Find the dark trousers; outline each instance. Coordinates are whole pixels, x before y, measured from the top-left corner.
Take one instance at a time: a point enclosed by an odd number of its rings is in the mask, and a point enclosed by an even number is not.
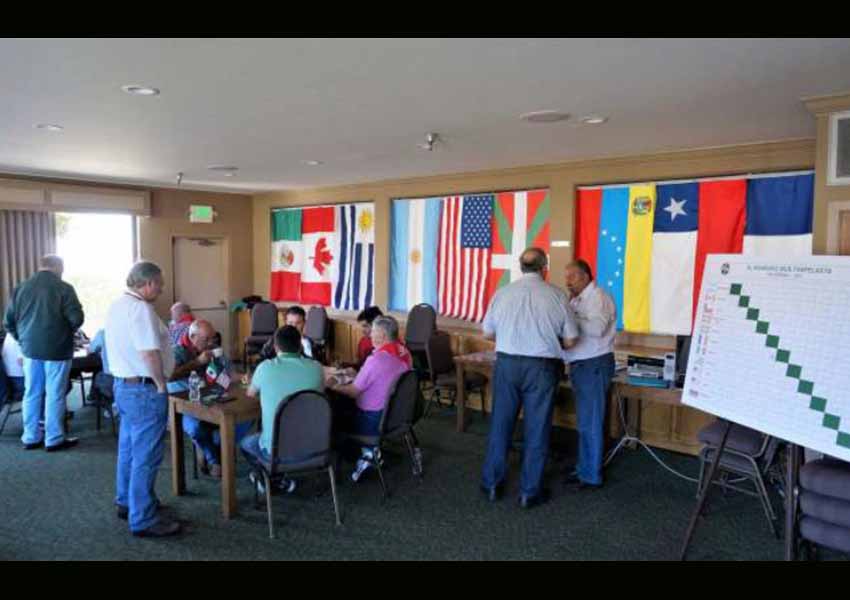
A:
[[[482,472],[482,485],[491,488],[501,484],[505,480],[507,457],[515,424],[520,408],[524,410],[524,447],[520,485],[521,493],[530,497],[540,493],[543,474],[548,452],[552,420],[553,400],[564,364],[559,360],[517,356],[498,353],[493,376],[494,403],[486,456]]]
[[[602,484],[602,467],[604,455],[604,422],[609,389],[615,370],[615,362],[614,355],[610,353],[597,357],[570,363],[570,375],[576,403],[577,425],[579,436],[577,471],[578,477],[582,482],[598,485]]]

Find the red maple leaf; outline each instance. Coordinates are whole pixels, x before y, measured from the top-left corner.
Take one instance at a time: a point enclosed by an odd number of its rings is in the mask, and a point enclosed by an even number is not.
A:
[[[326,265],[329,265],[332,261],[333,257],[331,253],[327,248],[327,242],[325,237],[320,237],[317,242],[314,251],[314,256],[312,257],[313,265],[316,270],[320,275],[324,274]]]

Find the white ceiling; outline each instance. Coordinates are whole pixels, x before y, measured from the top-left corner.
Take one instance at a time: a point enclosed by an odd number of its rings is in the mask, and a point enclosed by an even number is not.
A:
[[[799,98],[850,90],[850,39],[483,39],[0,39],[0,171],[172,187],[178,170],[185,173],[182,187],[228,191],[278,190],[548,163],[584,158],[815,136],[815,125]],[[611,117],[606,125],[577,127],[569,122],[544,125],[519,121],[522,112],[556,108],[580,117],[593,112]],[[119,90],[126,83],[160,87],[162,95],[154,98],[131,97]],[[417,148],[429,131],[439,132],[446,141],[431,153]],[[212,164],[238,164],[238,176],[230,178],[206,170]],[[37,122],[64,125],[64,133],[51,133],[33,128]],[[302,164],[308,158],[324,161],[318,168]]]

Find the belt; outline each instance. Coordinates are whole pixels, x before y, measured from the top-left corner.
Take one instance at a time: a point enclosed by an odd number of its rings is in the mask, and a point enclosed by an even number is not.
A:
[[[114,378],[128,384],[147,384],[156,385],[156,382],[152,378],[148,377],[132,377],[126,378],[116,377]]]

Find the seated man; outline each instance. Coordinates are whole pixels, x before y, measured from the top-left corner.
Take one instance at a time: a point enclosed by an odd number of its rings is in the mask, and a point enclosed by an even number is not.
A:
[[[6,402],[21,401],[24,393],[24,385],[23,356],[19,344],[11,334],[7,333],[3,339],[2,352],[2,363],[6,381],[4,385],[0,386],[0,408]]]
[[[361,328],[363,337],[359,340],[357,351],[357,363],[351,366],[357,370],[361,369],[367,359],[372,353],[374,349],[371,338],[372,325],[375,319],[383,315],[381,309],[376,306],[370,306],[361,312],[357,317],[357,321]]]
[[[194,320],[177,345],[173,347],[175,366],[168,384],[168,392],[173,393],[188,390],[188,378],[192,372],[196,372],[203,381],[212,366],[217,374],[226,371],[227,365],[223,358],[215,357],[211,345],[216,332],[211,323],[205,320]],[[183,429],[199,450],[197,457],[199,470],[216,478],[221,478],[220,451],[220,436],[217,426],[202,422],[188,415],[183,415]],[[251,427],[253,422],[244,422],[236,424],[235,435],[237,444]]]
[[[172,346],[178,345],[180,340],[187,331],[190,325],[195,319],[188,304],[181,302],[177,302],[170,309],[172,319],[168,328]]]
[[[258,461],[269,462],[272,443],[274,420],[277,409],[281,401],[298,391],[311,390],[320,392],[324,390],[322,366],[317,362],[302,355],[301,335],[295,326],[283,326],[276,331],[273,338],[277,354],[275,358],[265,361],[257,367],[247,391],[248,397],[256,397],[259,393],[263,426],[261,432],[247,437],[241,443],[242,451],[249,463],[257,465]],[[283,488],[289,492],[294,491],[294,482],[283,482]],[[252,472],[252,479],[257,487],[261,488],[260,482],[255,480]]]
[[[90,354],[99,354],[102,365],[102,371],[96,374],[93,383],[94,386],[101,395],[108,399],[114,399],[113,387],[114,381],[109,366],[105,343],[105,329],[100,329],[95,335],[90,344],[88,350]],[[113,414],[117,414],[117,406],[113,403]]]
[[[334,402],[335,416],[338,430],[366,436],[378,435],[381,417],[393,388],[400,375],[411,369],[409,351],[406,355],[407,361],[401,356],[399,348],[406,350],[398,341],[398,323],[392,316],[380,316],[373,321],[370,336],[375,349],[372,355],[367,358],[362,368],[357,374],[352,383],[341,383],[338,377],[329,378],[328,387],[339,394],[355,399],[355,406],[338,400]],[[352,479],[356,482],[370,463],[360,459]],[[371,450],[363,448],[362,453],[366,457]]]
[[[290,306],[285,313],[285,325],[295,327],[298,331],[301,337],[302,353],[304,357],[313,358],[312,347],[311,341],[303,335],[304,328],[306,323],[306,313],[302,307],[298,306]],[[264,345],[260,352],[260,361],[274,358],[277,354],[274,341],[274,335]]]

